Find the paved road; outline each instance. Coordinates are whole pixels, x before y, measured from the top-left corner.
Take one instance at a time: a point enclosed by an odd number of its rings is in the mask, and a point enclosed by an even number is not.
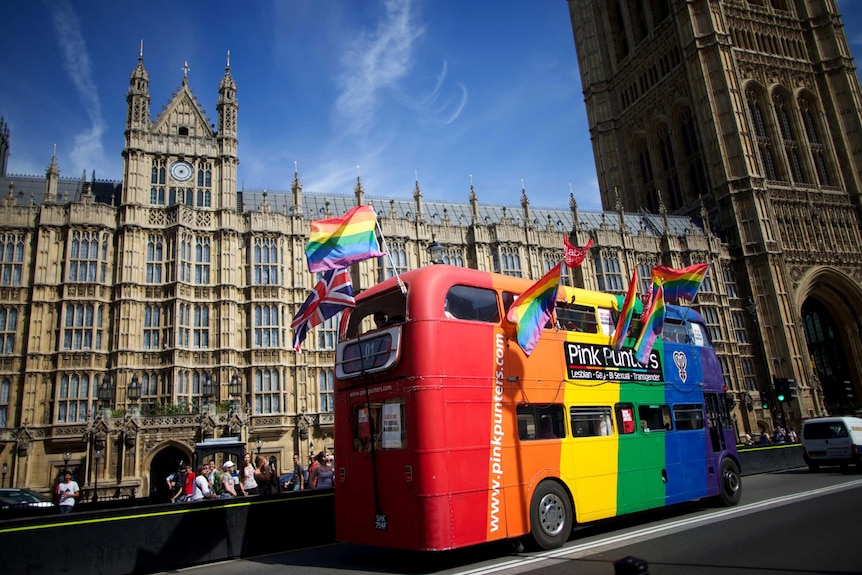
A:
[[[444,553],[412,553],[342,544],[184,569],[182,573],[214,575],[241,573],[245,575],[267,574],[316,575],[338,572],[344,575],[386,574],[425,575],[480,575],[530,573],[545,575],[613,575],[615,561],[629,555],[647,560],[650,575],[847,574],[862,573],[859,519],[862,515],[862,473],[842,474],[836,470],[813,474],[804,469],[745,478],[742,504],[729,509],[693,504],[603,523],[579,530],[565,548],[549,552],[516,554],[505,544],[496,544]]]

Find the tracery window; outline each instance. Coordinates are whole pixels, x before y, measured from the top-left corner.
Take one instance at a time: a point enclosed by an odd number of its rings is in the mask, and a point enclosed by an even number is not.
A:
[[[523,277],[522,273],[518,246],[506,247],[499,247],[494,256],[494,271],[506,275],[513,277]]]
[[[199,285],[208,285],[210,282],[210,254],[211,250],[210,243],[210,238],[206,237],[199,237],[196,242],[195,257],[195,283]]]
[[[157,305],[145,305],[144,310],[144,322],[143,345],[144,349],[151,349],[155,350],[160,349],[160,340],[159,342],[160,331],[161,308]]]
[[[96,397],[96,391],[98,387],[98,378],[93,378],[91,387],[90,377],[86,374],[73,373],[62,375],[57,391],[56,406],[56,423],[73,423],[86,421],[91,404],[91,399]]]
[[[86,231],[76,230],[72,232],[69,255],[69,268],[68,281],[73,282],[105,282],[107,265],[107,235],[96,231]]]
[[[779,175],[775,163],[772,147],[772,143],[769,137],[765,117],[759,95],[753,90],[750,89],[745,92],[747,100],[755,137],[757,144],[763,175],[769,180],[779,180]]]
[[[102,349],[103,306],[90,304],[75,304],[69,303],[66,307],[63,345],[65,350],[98,350]]]
[[[320,412],[334,412],[334,374],[332,369],[323,369],[319,371],[318,380],[319,388]]]
[[[256,285],[279,285],[281,255],[277,239],[258,237],[254,239],[253,258],[253,283]]]
[[[615,292],[625,291],[627,286],[622,279],[620,264],[616,254],[608,252],[602,252],[600,257],[594,260],[595,269],[597,280],[598,291]]]
[[[16,337],[17,328],[18,310],[10,307],[8,308],[0,308],[0,354],[12,354],[14,351],[14,344]]]
[[[256,305],[254,308],[254,346],[260,348],[279,347],[279,342],[280,325],[279,318],[279,309],[277,305]]]
[[[254,412],[257,414],[272,414],[281,413],[281,388],[279,371],[275,369],[260,369],[255,372],[254,389]]]
[[[146,283],[151,284],[159,284],[163,282],[164,256],[163,238],[154,234],[150,234],[148,239],[146,273]]]
[[[809,148],[819,184],[825,186],[832,185],[826,158],[826,150],[818,126],[818,122],[814,112],[814,106],[806,97],[799,97],[798,102],[805,130]]]

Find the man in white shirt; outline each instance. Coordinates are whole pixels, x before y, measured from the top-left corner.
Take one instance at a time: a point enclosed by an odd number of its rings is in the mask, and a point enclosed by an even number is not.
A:
[[[196,478],[195,476],[193,493],[191,499],[193,501],[197,501],[206,498],[212,498],[212,493],[207,476],[209,469],[209,465],[206,464],[199,466]]]
[[[79,486],[72,478],[72,474],[67,469],[64,473],[64,478],[62,482],[58,484],[57,491],[59,495],[59,510],[61,514],[70,513],[75,505],[75,501],[79,496]]]

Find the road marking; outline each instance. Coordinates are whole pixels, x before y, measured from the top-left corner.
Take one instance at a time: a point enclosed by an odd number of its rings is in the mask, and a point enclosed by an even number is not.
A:
[[[521,557],[495,565],[458,572],[454,575],[486,575],[516,568],[521,568],[550,559],[556,559],[578,554],[585,555],[602,547],[616,545],[622,543],[630,543],[639,538],[649,539],[657,537],[673,530],[709,522],[713,522],[757,511],[763,508],[784,505],[800,500],[819,496],[833,492],[845,490],[862,486],[862,479],[841,484],[774,498],[760,502],[738,506],[696,517],[683,519],[659,526],[652,526],[621,534],[569,546],[559,549],[541,552],[529,556]]]

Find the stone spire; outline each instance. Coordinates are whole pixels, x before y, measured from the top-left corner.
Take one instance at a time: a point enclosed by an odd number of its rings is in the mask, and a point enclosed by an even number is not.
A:
[[[577,231],[580,227],[578,205],[574,197],[571,183],[569,184],[570,190],[570,200],[569,205],[572,216],[573,226],[573,231]]]
[[[227,51],[225,73],[220,83],[218,92],[219,96],[217,104],[218,122],[218,134],[219,138],[230,138],[236,141],[237,133],[237,115],[239,106],[236,95],[237,91],[237,86],[230,72],[230,51]],[[184,76],[184,85],[186,80]]]
[[[298,163],[295,162],[294,178],[291,187],[293,199],[293,213],[302,214],[302,185],[298,175]]]
[[[414,201],[414,205],[416,212],[416,221],[424,221],[424,210],[423,195],[418,182],[418,172],[414,172],[415,180],[414,188],[413,193]]]
[[[149,123],[150,119],[149,112],[150,96],[148,87],[149,83],[149,77],[143,63],[143,40],[141,40],[137,67],[133,71],[130,78],[130,84],[127,94],[127,119],[126,128],[129,130],[145,130],[149,128]]]
[[[523,184],[523,180],[522,179],[521,202],[522,210],[524,222],[528,227],[531,220],[530,207],[530,203]]]
[[[480,220],[478,212],[478,199],[474,189],[472,178],[472,174],[469,176],[470,180],[470,190],[469,199],[471,214],[471,223],[474,224],[478,223]]]
[[[365,198],[364,200],[365,191],[363,187],[361,181],[360,168],[361,167],[357,166],[357,176],[356,183],[354,187],[354,193],[356,201],[356,206],[365,205]]]
[[[59,178],[60,170],[57,163],[56,154],[56,144],[55,144],[51,161],[46,170],[46,185],[44,199],[44,203],[56,203]]]

